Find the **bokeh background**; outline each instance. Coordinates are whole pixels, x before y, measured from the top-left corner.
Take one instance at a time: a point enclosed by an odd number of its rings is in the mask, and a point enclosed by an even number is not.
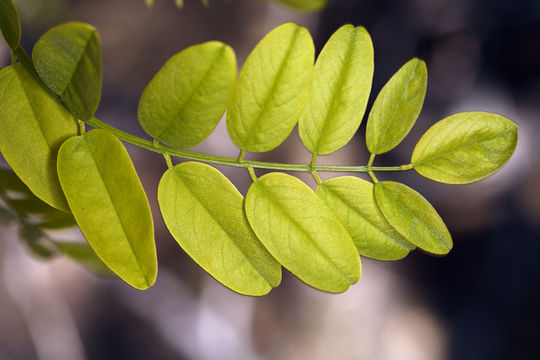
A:
[[[312,289],[284,271],[283,283],[264,298],[243,297],[221,286],[185,255],[165,228],[156,201],[157,184],[166,167],[161,156],[128,146],[153,208],[160,271],[156,285],[145,292],[136,291],[118,280],[99,278],[65,257],[47,261],[36,259],[20,241],[15,226],[0,226],[0,359],[14,360],[151,359],[282,359],[453,360],[540,359],[540,144],[536,139],[540,132],[540,2],[536,0],[408,0],[332,0],[324,11],[308,14],[258,0],[211,0],[207,9],[196,0],[186,0],[183,10],[176,9],[172,0],[158,0],[150,11],[141,0],[16,0],[23,20],[23,44],[28,52],[45,29],[71,19],[88,22],[99,29],[103,46],[104,76],[103,98],[96,117],[130,133],[145,137],[136,119],[138,100],[146,84],[170,56],[190,45],[216,39],[233,46],[241,65],[258,40],[274,27],[290,20],[309,28],[318,50],[337,28],[346,23],[365,26],[371,34],[375,50],[375,74],[370,104],[389,77],[412,56],[427,61],[429,81],[424,109],[410,135],[394,151],[376,158],[376,165],[408,164],[415,143],[434,122],[460,111],[480,110],[500,113],[518,123],[520,140],[514,157],[499,173],[482,182],[461,186],[438,185],[410,172],[381,176],[399,180],[420,191],[435,205],[453,235],[455,247],[447,257],[434,257],[415,251],[403,260],[391,263],[363,259],[362,279],[343,294],[328,294]],[[321,163],[366,164],[368,156],[363,139],[365,122],[352,142],[333,155],[320,158]],[[284,144],[271,153],[247,157],[289,162],[309,162],[310,156],[302,146],[295,130]],[[197,147],[198,151],[237,157],[238,151],[228,138],[223,120],[211,137]],[[238,169],[220,168],[244,194],[249,186],[248,174]],[[9,50],[0,42],[1,64],[9,64]],[[81,237],[70,231],[54,236]]]

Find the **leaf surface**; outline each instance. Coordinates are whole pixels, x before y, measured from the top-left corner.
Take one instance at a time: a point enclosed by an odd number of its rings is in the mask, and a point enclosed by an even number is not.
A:
[[[169,145],[179,147],[191,147],[197,145],[209,135],[214,129],[224,112],[232,92],[236,76],[236,61],[233,49],[220,42],[213,41],[190,47],[172,57],[153,78],[146,88],[139,103],[138,116],[140,124],[149,135]]]
[[[308,30],[291,23],[286,23],[274,29],[263,38],[249,56],[240,72],[233,98],[227,112],[227,129],[234,143],[240,148],[248,151],[261,152],[269,151],[281,144],[290,133],[297,122],[307,97],[312,77],[314,57],[314,45]]]
[[[294,9],[302,11],[314,11],[321,10],[328,2],[328,0],[275,0],[278,2],[286,5]]]
[[[19,15],[17,10],[12,0],[0,0],[0,29],[6,42],[11,49],[15,49],[19,46],[21,35],[21,28]]]
[[[375,183],[374,190],[375,198],[380,209],[390,224],[406,239],[411,243],[423,250],[430,253],[440,255],[447,254],[453,246],[451,236],[447,229],[445,224],[431,204],[419,193],[405,185],[396,182],[388,181]]]
[[[32,57],[35,68],[40,77],[47,86],[61,98],[71,112],[79,119],[85,121],[92,117],[97,109],[101,97],[102,75],[102,68],[101,51],[98,34],[94,27],[84,23],[70,22],[55,27],[46,32],[35,45],[32,53]]]
[[[469,112],[456,114],[442,120],[431,127],[422,137],[414,149],[411,162],[415,170],[422,175],[432,180],[450,184],[464,184],[480,180],[494,173],[506,164],[516,149],[518,138],[518,125],[503,116],[495,114],[482,112]]]
[[[229,180],[215,168],[205,164],[194,162],[184,162],[167,171],[161,179],[158,191],[158,200],[163,217],[169,230],[179,244],[195,261],[215,278],[226,286],[242,294],[259,296],[266,294],[281,282],[281,266],[262,245],[251,229],[244,214],[243,197]]]
[[[130,285],[138,289],[146,289],[154,283],[157,271],[156,251],[154,242],[153,223],[148,201],[134,167],[128,154],[121,142],[107,131],[95,129],[82,136],[72,137],[61,146],[58,156],[58,172],[61,184],[73,214],[84,235],[96,253],[109,268]]]
[[[427,85],[427,69],[425,63],[418,59],[414,58],[401,67],[392,77],[380,92],[376,99],[369,115],[366,130],[366,145],[371,154],[379,154],[384,153],[392,149],[396,146],[406,137],[419,115],[424,101]]]
[[[56,168],[56,158],[59,147],[67,138],[77,135],[79,130],[76,120],[43,89],[24,68],[21,63],[0,70],[0,117],[2,124],[0,128],[0,150],[8,163],[17,175],[35,195],[50,205],[61,210],[70,211],[59,183]]]
[[[379,209],[373,194],[373,184],[356,177],[347,176],[331,179],[320,184],[316,192],[335,213],[351,236],[357,248],[360,255],[380,260],[395,260],[403,258],[415,247],[401,236],[389,223]]]
[[[319,56],[315,65],[311,90],[305,107],[299,120],[299,132],[303,143],[312,153],[323,154],[329,154],[344,146],[355,134],[362,120],[370,93],[374,67],[373,48],[370,36],[364,28],[345,25],[333,34],[324,47]]]
[[[360,261],[357,251],[351,238],[336,216],[308,186],[295,177],[281,173],[271,173],[263,176],[253,183],[248,192],[245,203],[246,214],[250,224],[257,236],[272,255],[284,266],[304,282],[316,288],[331,292],[343,292],[359,279],[361,270]]]

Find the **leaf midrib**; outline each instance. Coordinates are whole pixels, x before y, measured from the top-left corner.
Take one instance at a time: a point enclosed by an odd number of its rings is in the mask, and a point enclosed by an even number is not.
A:
[[[400,93],[399,100],[392,111],[392,115],[386,123],[384,130],[380,133],[381,137],[376,137],[377,141],[375,148],[372,153],[375,154],[379,153],[380,138],[386,135],[387,131],[390,126],[394,121],[398,110],[401,105],[403,97],[409,86],[409,85],[414,77],[417,68],[421,61],[417,60],[414,68],[411,72],[405,84],[402,88],[401,95]]]
[[[114,200],[110,193],[110,191],[106,181],[104,179],[101,168],[95,158],[89,143],[88,143],[87,139],[83,137],[85,143],[93,163],[106,190],[106,195],[110,202],[114,211],[115,216],[118,220],[120,224],[127,243],[128,243],[131,254],[135,260],[135,262],[144,281],[148,288],[151,284],[146,277],[145,271],[144,273],[139,263],[139,259],[135,252],[130,240],[131,240],[126,230],[126,226],[124,225],[123,220],[118,211]]]
[[[339,194],[335,192],[330,188],[323,184],[320,185],[327,189],[329,193],[334,195],[334,197],[341,201],[344,204],[349,208],[353,210],[353,212],[359,216],[361,218],[369,225],[378,232],[387,238],[398,244],[398,245],[406,250],[411,251],[411,249],[403,244],[397,239],[394,239],[396,238],[390,236],[381,230],[372,222],[362,214],[354,209],[354,207],[346,201],[346,200],[339,196]]]
[[[446,249],[448,250],[452,249],[450,247],[446,245],[446,243],[445,239],[441,238],[441,236],[435,232],[433,232],[429,226],[420,218],[413,213],[413,212],[409,210],[409,208],[403,205],[403,204],[397,197],[393,196],[391,192],[384,190],[384,185],[381,186],[383,186],[383,190],[387,196],[393,200],[393,201],[399,205],[399,207],[419,221],[424,228],[430,233],[434,235],[435,237],[441,241],[441,245]],[[423,249],[423,248],[411,241],[415,246],[416,244],[419,248]]]
[[[357,30],[353,27],[353,32],[352,39],[350,39],[349,44],[347,51],[346,57],[344,60],[344,65],[341,67],[339,76],[335,86],[336,91],[333,92],[331,99],[330,105],[325,117],[322,128],[319,134],[319,138],[315,147],[314,153],[319,153],[320,145],[323,140],[327,138],[327,134],[326,130],[329,125],[329,120],[335,111],[335,106],[336,100],[342,88],[342,86],[345,80],[345,74],[347,74],[351,66],[350,60],[353,51],[355,47],[355,41],[357,37]]]
[[[216,64],[225,51],[226,47],[224,44],[212,60],[209,66],[202,77],[199,81],[193,88],[189,95],[181,104],[177,111],[175,111],[174,116],[171,116],[167,123],[162,130],[161,132],[155,137],[159,139],[162,135],[168,131],[173,123],[178,119],[180,114],[183,112],[184,108],[195,95],[195,94],[199,89],[209,75]]]
[[[290,55],[298,38],[299,33],[301,28],[295,26],[293,37],[290,42],[284,57],[281,63],[278,71],[275,77],[271,87],[267,93],[266,93],[263,105],[257,113],[253,122],[249,129],[246,133],[247,140],[242,147],[243,150],[252,145],[252,141],[254,138],[251,134],[259,127],[261,120],[262,116],[267,108],[272,98],[276,88],[289,60]]]
[[[59,89],[59,95],[63,100],[65,94],[73,80],[75,74],[78,71],[81,64],[82,59],[86,56],[87,50],[94,34],[94,30],[90,30],[90,35],[85,41],[85,43],[84,48],[76,62],[73,72],[70,73],[69,80],[65,85],[64,89]],[[86,106],[87,105],[83,103],[86,111],[87,110],[88,110]]]
[[[217,219],[214,215],[206,206],[196,195],[186,183],[180,174],[179,174],[172,168],[173,175],[178,178],[184,186],[196,201],[209,216],[212,220],[223,232],[227,237],[232,244],[236,247],[239,252],[257,272],[267,283],[271,288],[273,288],[272,284],[261,271],[242,250],[236,243],[233,239],[233,237],[222,225]]]
[[[421,161],[412,163],[413,167],[420,165],[424,163],[429,162],[452,153],[477,145],[503,137],[511,134],[516,132],[517,128],[497,135],[493,137],[484,139],[473,143],[469,143],[449,150],[432,157],[429,157]]]
[[[254,183],[261,189],[263,193],[275,206],[279,211],[283,213],[286,217],[290,219],[293,225],[300,229],[306,236],[322,256],[327,259],[330,264],[349,282],[349,284],[353,284],[353,282],[348,275],[343,272],[343,270],[334,263],[328,254],[326,254],[323,250],[313,238],[282,206],[278,201],[274,199],[271,192],[266,190],[264,186],[258,181]]]

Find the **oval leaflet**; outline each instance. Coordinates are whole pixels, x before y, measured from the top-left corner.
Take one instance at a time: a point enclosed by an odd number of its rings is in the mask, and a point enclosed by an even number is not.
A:
[[[98,256],[109,268],[130,285],[138,289],[146,289],[154,284],[157,273],[157,264],[153,225],[149,204],[130,157],[120,141],[107,131],[95,129],[82,136],[72,137],[61,146],[58,156],[58,175],[71,210],[82,232]]]
[[[159,72],[153,78],[144,91],[139,103],[138,114],[139,123],[150,136],[172,146],[185,148],[197,145],[209,135],[214,129],[224,112],[231,95],[236,76],[236,61],[234,51],[223,43],[212,41],[187,48],[169,59]]]
[[[293,23],[286,23],[274,29],[263,38],[249,56],[240,72],[234,94],[227,112],[227,129],[234,143],[240,148],[248,151],[261,152],[272,150],[284,141],[291,132],[296,123],[304,105],[309,89],[313,70],[314,54],[314,45],[308,30]]]
[[[434,254],[440,255],[447,254],[451,249],[453,245],[450,233],[448,231],[445,224],[431,204],[420,194],[407,186],[393,181],[378,182],[374,186],[374,192],[375,198],[380,209],[390,224],[408,241],[424,251]]]
[[[167,227],[180,246],[203,268],[224,285],[242,294],[259,296],[267,293],[274,287],[278,286],[281,280],[281,267],[259,241],[249,226],[243,210],[243,197],[229,180],[215,168],[205,164],[194,162],[186,162],[169,169],[163,176],[158,187],[158,199],[161,211]]]
[[[369,114],[366,130],[366,145],[371,154],[379,154],[384,153],[392,149],[396,146],[406,137],[419,115],[424,101],[427,85],[427,69],[424,62],[415,58],[408,62],[399,69],[385,85],[378,95]]]
[[[322,290],[332,292],[341,292],[347,290],[350,285],[358,281],[361,271],[360,260],[352,239],[334,214],[316,194],[305,184],[295,177],[281,173],[270,173],[259,178],[250,188],[246,197],[245,206],[247,218],[256,235],[276,260],[307,284]]]
[[[305,107],[299,120],[299,133],[303,143],[312,153],[321,154],[329,154],[344,146],[355,134],[362,120],[370,93],[374,67],[373,54],[373,48],[370,36],[364,28],[345,25],[336,31],[328,41],[321,52],[315,65],[310,93]]]
[[[411,161],[413,168],[420,174],[432,180],[450,184],[464,184],[480,180],[494,173],[506,164],[516,149],[518,137],[518,125],[500,115],[482,112],[469,112],[456,114],[442,120],[431,127],[422,137],[415,147]]]
[[[55,27],[46,32],[38,41],[33,48],[32,59],[36,70],[43,82],[55,93],[60,97],[70,111],[79,119],[85,121],[92,117],[97,109],[101,97],[102,75],[102,69],[101,50],[97,31],[90,25],[78,22],[69,22]]]
[[[2,122],[0,129],[0,150],[8,163],[17,175],[35,195],[48,204],[63,211],[69,211],[56,171],[57,153],[60,146],[67,138],[77,135],[79,130],[77,122],[69,112],[55,101],[34,79],[24,68],[21,63],[0,70],[0,118]]]

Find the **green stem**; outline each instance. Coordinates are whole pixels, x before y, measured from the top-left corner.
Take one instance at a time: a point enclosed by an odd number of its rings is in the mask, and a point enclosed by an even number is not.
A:
[[[92,118],[86,122],[95,128],[99,128],[110,132],[121,140],[139,147],[162,154],[166,154],[186,159],[221,165],[245,168],[251,167],[256,168],[275,170],[307,172],[315,171],[334,172],[368,172],[367,166],[328,166],[322,165],[312,166],[309,164],[290,164],[248,160],[242,160],[242,162],[238,162],[238,158],[229,158],[193,152],[188,150],[178,149],[163,145],[156,147],[149,141],[124,132],[101,121],[96,118]],[[370,167],[374,171],[403,171],[402,166],[394,166],[392,167]]]
[[[291,164],[260,161],[244,160],[245,150],[241,150],[239,158],[230,158],[198,153],[187,150],[178,149],[163,145],[156,146],[150,141],[143,139],[122,131],[103,122],[94,117],[84,122],[92,127],[107,130],[121,140],[131,144],[160,154],[179,157],[186,159],[204,162],[218,165],[222,165],[245,168],[255,168],[287,171],[310,172],[356,172],[381,171],[402,171],[410,169],[410,165],[383,167],[353,166],[338,166],[315,165],[316,155],[315,153],[312,159],[312,163],[308,164]],[[32,61],[20,45],[14,52],[18,59],[42,87],[52,95],[60,105],[66,107],[62,100],[47,87],[40,78],[34,68]]]
[[[257,177],[255,173],[253,168],[251,167],[249,167],[247,168],[250,176],[253,182],[256,182],[257,181]]]

